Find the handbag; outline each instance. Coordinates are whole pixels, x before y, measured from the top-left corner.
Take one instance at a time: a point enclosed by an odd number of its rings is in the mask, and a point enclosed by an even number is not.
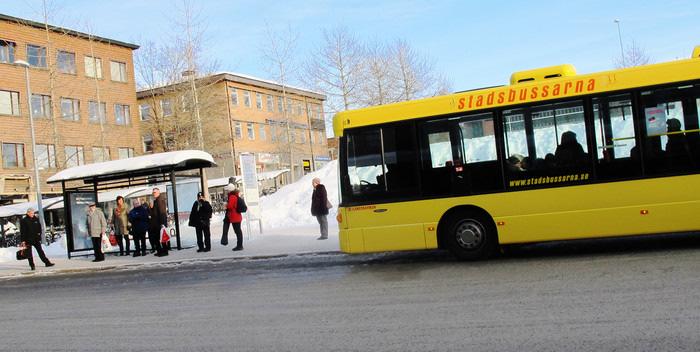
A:
[[[22,261],[20,260],[24,260],[28,259],[29,255],[28,257],[27,247],[25,243],[26,242],[22,242],[19,247],[18,251],[16,253],[16,259]],[[31,250],[31,248],[28,249]]]
[[[326,202],[326,206],[328,210],[329,209],[333,208],[333,206],[327,198]]]

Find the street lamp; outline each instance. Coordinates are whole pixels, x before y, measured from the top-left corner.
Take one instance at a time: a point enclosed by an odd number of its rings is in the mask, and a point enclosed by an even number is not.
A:
[[[199,146],[200,150],[204,150],[203,135],[202,127],[199,109],[198,99],[196,91],[195,78],[195,70],[187,70],[182,73],[182,77],[188,77],[190,78],[192,94],[193,96],[194,110],[196,122],[196,129],[198,141]]]
[[[24,67],[27,92],[27,108],[29,113],[29,117],[31,136],[34,173],[34,177],[36,190],[37,204],[37,210],[41,226],[42,233],[42,237],[45,231],[45,226],[42,202],[42,197],[40,185],[41,181],[39,175],[39,170],[37,160],[36,146],[35,131],[33,119],[33,114],[31,100],[31,94],[29,70],[30,64],[23,60],[15,60],[13,65]],[[49,245],[48,241],[46,245]]]
[[[621,58],[623,67],[626,67],[624,52],[621,34],[620,23],[621,22],[619,19],[615,19],[614,21],[617,25],[619,41],[621,53]]]

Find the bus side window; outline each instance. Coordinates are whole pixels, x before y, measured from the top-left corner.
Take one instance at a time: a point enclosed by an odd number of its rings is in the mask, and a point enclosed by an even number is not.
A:
[[[597,163],[597,178],[604,180],[632,178],[641,176],[641,165],[639,149],[636,144],[635,126],[635,118],[632,108],[631,94],[623,94],[614,96],[598,98],[593,99],[593,108]]]
[[[432,120],[423,122],[419,124],[421,147],[421,187],[423,195],[448,195],[453,192],[453,188],[451,180],[451,172],[456,162],[461,164],[458,153],[455,154],[453,133],[454,127],[450,121],[442,120]]]
[[[459,130],[461,134],[462,155],[464,160],[464,167],[455,167],[455,178],[453,182],[457,182],[459,187],[470,194],[474,194],[503,189],[502,170],[498,162],[494,118],[494,113],[485,113],[465,117],[459,120]]]
[[[353,200],[362,200],[366,198],[371,198],[383,190],[378,181],[378,176],[383,176],[384,170],[384,166],[382,162],[381,147],[381,137],[379,128],[369,130],[352,132],[348,133],[347,140],[347,180],[343,183],[349,188],[347,193],[352,195]]]
[[[642,93],[642,100],[644,117],[643,128],[645,132],[644,137],[644,160],[645,172],[650,175],[683,174],[697,170],[700,163],[698,132],[698,96],[700,96],[700,85],[659,89]]]

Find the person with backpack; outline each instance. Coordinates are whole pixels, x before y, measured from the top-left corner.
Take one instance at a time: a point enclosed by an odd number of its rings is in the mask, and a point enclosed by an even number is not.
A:
[[[241,214],[248,210],[244,200],[240,196],[240,190],[235,189],[229,193],[227,204],[227,216],[228,222],[232,225],[237,238],[237,245],[231,250],[238,251],[243,250],[243,244],[242,246],[243,239],[241,227],[242,218]],[[229,225],[225,224],[223,232],[222,238],[227,238]]]

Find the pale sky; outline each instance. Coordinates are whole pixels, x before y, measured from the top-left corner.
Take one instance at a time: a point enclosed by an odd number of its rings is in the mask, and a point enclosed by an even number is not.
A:
[[[397,0],[363,1],[250,1],[200,0],[195,2],[207,24],[208,37],[206,54],[219,61],[219,71],[231,71],[270,79],[259,50],[264,43],[266,22],[274,29],[292,28],[299,33],[298,51],[300,59],[307,56],[312,48],[319,45],[322,29],[344,24],[361,39],[387,41],[402,37],[418,50],[432,58],[439,72],[449,78],[455,91],[506,84],[512,72],[521,70],[567,63],[573,64],[581,74],[610,69],[620,54],[620,46],[615,19],[620,19],[623,45],[629,45],[634,40],[657,62],[689,57],[694,45],[700,45],[700,0],[635,1],[443,1]],[[58,9],[52,24],[85,31],[88,25],[96,35],[137,44],[145,40],[158,41],[169,37],[169,23],[176,15],[176,0],[52,0]],[[41,0],[0,0],[0,13],[40,21]]]

